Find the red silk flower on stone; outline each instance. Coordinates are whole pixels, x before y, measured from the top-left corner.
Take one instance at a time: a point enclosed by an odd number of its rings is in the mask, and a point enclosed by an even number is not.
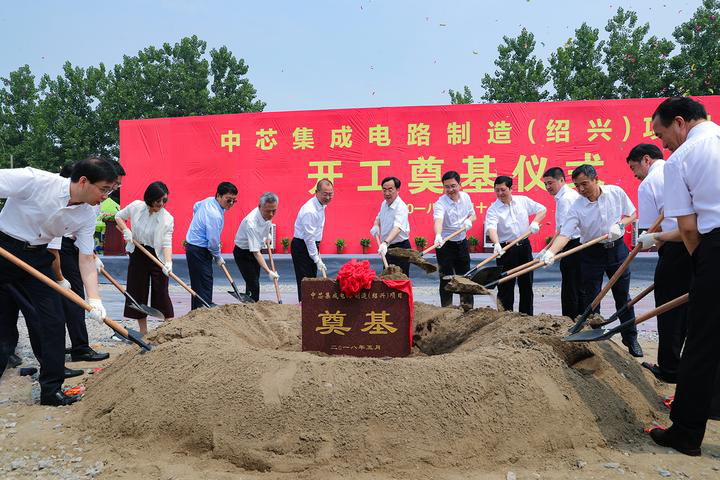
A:
[[[355,295],[362,290],[371,288],[372,282],[376,275],[376,272],[370,268],[370,263],[366,260],[359,262],[355,259],[352,260],[343,265],[339,271],[337,277],[338,282],[341,290],[346,296],[351,297]]]

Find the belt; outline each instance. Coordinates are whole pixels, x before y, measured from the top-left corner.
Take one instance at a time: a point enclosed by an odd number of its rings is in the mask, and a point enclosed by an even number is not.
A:
[[[711,237],[720,236],[720,228],[716,228],[704,234],[701,234],[700,237],[702,238],[706,238]]]
[[[528,244],[529,244],[529,240],[527,239],[528,238],[524,239],[515,244],[514,246],[522,246]],[[502,242],[499,244],[503,247],[507,246],[508,244],[512,242],[513,241],[510,241],[506,242]]]
[[[21,249],[29,251],[33,251],[46,249],[48,244],[32,245],[25,241],[17,239],[0,231],[0,238],[6,242],[21,248]]]
[[[595,245],[601,247],[605,249],[610,249],[614,248],[620,244],[623,240],[621,239],[617,239],[617,240],[610,242],[602,242]]]

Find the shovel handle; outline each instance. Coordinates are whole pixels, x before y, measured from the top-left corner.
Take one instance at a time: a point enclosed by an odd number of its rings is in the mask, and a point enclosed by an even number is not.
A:
[[[506,275],[510,275],[514,273],[524,269],[540,261],[540,258],[536,258],[532,260],[531,261],[519,266],[505,272]]]
[[[608,235],[606,233],[605,235],[598,237],[587,242],[555,256],[556,261],[583,249],[587,248],[603,240],[607,239]],[[545,262],[539,261],[539,262],[523,270],[518,271],[499,280],[497,284],[503,283],[517,277],[533,271],[546,265]]]
[[[273,257],[272,250],[271,246],[266,243],[266,247],[268,252],[271,268],[273,272],[277,273]],[[279,282],[276,277],[274,280],[274,285],[276,293],[278,304],[282,304],[282,301],[279,286]]]
[[[442,240],[443,242],[444,243],[454,238],[461,233],[467,230],[463,227],[453,232]],[[435,245],[434,244],[429,247],[423,251],[422,251],[420,255],[423,256],[428,253],[434,249],[435,249]],[[469,214],[462,220],[464,221],[468,219],[473,214]]]
[[[688,302],[689,298],[689,293],[687,293],[655,308],[639,316],[635,319],[633,323],[637,325],[649,319],[673,309],[684,304]],[[625,324],[623,324],[615,328],[620,328]],[[630,321],[626,322],[630,324]]]
[[[387,269],[389,265],[388,264],[386,257],[384,254],[380,254],[380,256],[382,260],[384,268]],[[381,243],[379,235],[376,235],[375,238],[378,245],[378,247]]]
[[[609,280],[605,286],[600,291],[591,304],[591,310],[594,310],[600,303],[604,297],[625,271],[629,265],[641,250],[642,244],[637,244],[626,258],[618,269]],[[664,218],[664,214],[662,212],[648,230],[648,232],[655,232],[659,227]]]
[[[48,286],[64,297],[80,306],[85,310],[89,312],[93,308],[85,300],[70,289],[66,289],[60,286],[54,281],[33,267],[1,247],[0,248],[0,255],[35,278]],[[128,337],[128,331],[122,325],[107,317],[102,320],[106,325],[124,337]]]
[[[527,231],[526,233],[517,238],[510,242],[504,247],[502,248],[502,252],[505,252],[514,246],[521,241],[527,238],[533,232]],[[491,261],[496,258],[501,254],[495,253],[484,260],[474,267],[478,269]]]

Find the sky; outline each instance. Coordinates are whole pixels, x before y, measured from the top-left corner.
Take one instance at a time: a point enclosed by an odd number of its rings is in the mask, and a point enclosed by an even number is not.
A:
[[[493,64],[503,36],[517,36],[524,26],[537,37],[536,55],[545,61],[557,47],[563,45],[584,21],[601,31],[620,6],[637,12],[641,23],[650,22],[650,35],[672,39],[673,28],[690,18],[702,0],[583,1],[545,0],[461,1],[390,1],[368,0],[346,1],[265,1],[261,2],[168,0],[146,1],[5,1],[0,12],[0,77],[27,63],[38,80],[42,74],[59,75],[65,60],[82,67],[104,63],[108,67],[150,45],[173,43],[193,34],[206,41],[209,49],[227,46],[237,58],[243,58],[250,68],[247,76],[258,92],[258,98],[267,103],[265,111],[284,111],[344,108],[450,104],[448,89],[460,90],[468,84],[477,102],[482,96],[481,77],[496,70]]]

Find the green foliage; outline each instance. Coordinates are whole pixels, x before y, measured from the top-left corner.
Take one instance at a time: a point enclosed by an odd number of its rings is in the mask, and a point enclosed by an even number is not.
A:
[[[361,246],[366,248],[370,246],[371,242],[370,239],[366,238],[361,238],[360,240],[360,244]]]
[[[338,250],[342,250],[345,246],[345,240],[341,238],[338,238],[335,243],[336,246]]]
[[[423,237],[418,236],[414,238],[415,245],[418,250],[422,250],[425,248],[426,244],[426,239]]]
[[[543,88],[548,82],[548,73],[542,61],[533,55],[536,43],[533,34],[523,28],[519,36],[515,38],[503,37],[504,44],[498,46],[498,57],[494,63],[498,68],[493,75],[485,74],[480,84],[486,89],[481,99],[491,102],[505,103],[510,102],[532,102],[544,100],[548,97],[548,93]]]
[[[285,237],[281,239],[281,243],[284,248],[285,249],[287,250],[290,244],[290,239],[286,237]]]
[[[680,52],[670,60],[675,82],[675,93],[682,95],[700,95],[717,94],[720,90],[720,0],[704,0],[702,6],[697,10],[689,21],[682,24],[675,29],[673,34],[680,48]]]
[[[479,240],[477,237],[471,235],[469,236],[468,237],[468,244],[472,247],[478,246]]]
[[[466,85],[464,88],[464,92],[455,91],[449,88],[449,93],[451,101],[451,104],[469,104],[474,103],[473,97],[470,88]]]

